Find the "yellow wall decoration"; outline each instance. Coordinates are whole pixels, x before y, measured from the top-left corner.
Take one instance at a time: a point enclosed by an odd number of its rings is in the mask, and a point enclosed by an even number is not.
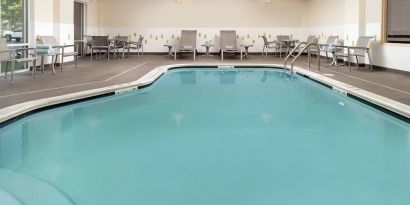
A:
[[[248,35],[247,33],[247,39],[251,38],[250,37],[249,33]]]
[[[165,38],[164,37],[163,33],[162,35],[161,33],[161,39]]]
[[[155,40],[158,40],[158,36],[155,36]]]
[[[254,45],[256,41],[254,40],[252,40],[252,42]]]
[[[175,37],[173,33],[171,37],[173,40]]]
[[[138,36],[137,35],[137,33],[134,33],[134,37]]]
[[[206,33],[205,35],[204,33],[204,39],[208,38],[207,37]]]
[[[177,38],[178,42],[180,39],[179,35]]]
[[[200,33],[198,33],[198,37],[201,37],[203,35]]]
[[[147,40],[143,41],[146,43],[144,44],[148,44],[148,41]]]
[[[216,39],[219,37],[216,35],[213,37]]]
[[[269,39],[273,37],[271,36],[273,35],[269,34]]]

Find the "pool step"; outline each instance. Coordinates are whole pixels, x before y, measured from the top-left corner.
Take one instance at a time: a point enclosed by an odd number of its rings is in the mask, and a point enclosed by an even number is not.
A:
[[[0,204],[3,205],[18,205],[22,204],[27,205],[33,204],[34,205],[75,205],[75,203],[64,193],[56,187],[50,183],[46,182],[34,177],[21,173],[16,172],[8,169],[0,168]],[[2,196],[4,196],[4,202]]]

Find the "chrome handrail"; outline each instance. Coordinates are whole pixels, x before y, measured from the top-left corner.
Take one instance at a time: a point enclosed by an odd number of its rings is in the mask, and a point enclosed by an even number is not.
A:
[[[319,44],[315,43],[300,42],[292,51],[291,51],[285,59],[284,66],[285,72],[287,68],[287,62],[288,60],[291,56],[295,58],[292,60],[290,70],[293,75],[293,70],[294,64],[295,62],[304,51],[308,51],[308,60],[309,70],[311,67],[310,59],[311,57],[311,53],[310,48],[311,46],[315,46],[316,47],[318,52],[319,52],[318,61],[318,69],[320,72],[320,48]],[[293,54],[301,45],[306,45],[295,57]],[[310,50],[306,50],[308,49]]]

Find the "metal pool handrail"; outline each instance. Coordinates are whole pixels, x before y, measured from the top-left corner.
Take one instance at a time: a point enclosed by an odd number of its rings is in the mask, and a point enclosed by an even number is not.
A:
[[[286,72],[287,66],[287,62],[290,57],[294,57],[291,63],[291,66],[289,70],[290,70],[293,75],[293,69],[295,61],[297,60],[304,51],[308,51],[308,60],[309,70],[311,66],[310,57],[311,59],[311,54],[310,47],[312,46],[316,47],[318,52],[319,52],[318,61],[318,69],[320,72],[320,48],[319,44],[315,43],[300,42],[289,54],[288,54],[284,61],[284,68]],[[305,46],[295,57],[293,54],[296,50],[300,48],[302,45],[306,45]],[[310,50],[306,50],[308,49]]]

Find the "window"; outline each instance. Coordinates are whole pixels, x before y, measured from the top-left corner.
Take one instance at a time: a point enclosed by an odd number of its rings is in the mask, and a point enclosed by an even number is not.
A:
[[[27,0],[0,0],[0,11],[1,15],[0,16],[1,26],[0,28],[1,32],[1,36],[6,39],[8,44],[14,44],[27,43],[27,23],[26,12],[27,14],[26,4]]]
[[[28,42],[27,27],[28,29],[27,20],[27,0],[0,0],[0,27],[1,37],[6,38],[7,45],[11,48],[26,47]],[[15,68],[16,71],[21,70],[25,70],[29,67],[25,64],[17,64]],[[0,75],[4,74],[7,65],[8,64],[4,62],[0,64]],[[18,56],[25,56],[25,53],[18,53]],[[8,69],[10,72],[10,65]]]
[[[384,14],[384,32],[385,42],[390,43],[410,43],[410,12],[408,11],[410,7],[410,0],[385,0],[383,6]]]

